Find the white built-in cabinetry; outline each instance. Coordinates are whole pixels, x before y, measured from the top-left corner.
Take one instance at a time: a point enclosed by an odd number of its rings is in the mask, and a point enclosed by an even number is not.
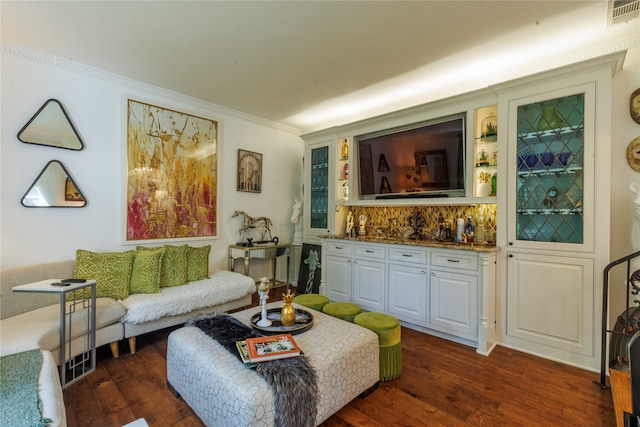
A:
[[[621,66],[625,52],[620,52],[496,85],[489,88],[304,136],[306,145],[304,241],[319,244],[318,234],[343,235],[345,206],[465,205],[497,202],[497,245],[507,250],[493,254],[476,254],[477,267],[463,268],[464,262],[439,264],[451,254],[465,251],[384,245],[384,259],[364,256],[355,249],[377,243],[327,239],[322,263],[324,291],[331,299],[356,302],[371,309],[388,311],[414,327],[477,342],[479,352],[486,353],[496,340],[507,346],[577,366],[598,369],[599,359],[602,292],[601,273],[610,260],[611,92],[612,76]],[[429,199],[360,200],[357,190],[357,153],[351,153],[350,195],[346,200],[338,197],[341,161],[337,153],[340,140],[353,141],[354,136],[466,111],[467,125],[465,197]],[[312,150],[327,146],[329,159],[327,184],[313,185]],[[309,224],[311,217],[317,219],[316,195],[327,196],[327,202],[320,203],[328,220],[320,228]],[[497,177],[495,196],[480,190],[481,173]],[[496,136],[488,132],[483,120],[497,120]],[[560,121],[554,117],[550,104],[559,104]],[[497,306],[488,287],[497,285]],[[491,314],[497,312],[498,330],[497,339]],[[331,248],[338,243],[345,246],[342,254]]]
[[[501,290],[503,313],[499,338],[503,344],[578,366],[597,369],[599,362],[599,326],[601,322],[602,292],[601,273],[609,261],[610,181],[611,78],[622,57],[619,53],[604,57],[505,84],[497,87],[500,131],[498,143],[502,161],[499,166],[499,175],[507,177],[505,191],[498,195],[498,217],[504,219],[498,223],[498,244],[505,249],[501,254],[506,257],[505,285]]]
[[[489,354],[495,343],[495,306],[496,250],[478,251],[434,248],[432,247],[327,238],[323,239],[321,291],[333,301],[346,301],[356,303],[366,310],[385,312],[393,315],[403,322],[405,326],[474,346],[480,354]]]

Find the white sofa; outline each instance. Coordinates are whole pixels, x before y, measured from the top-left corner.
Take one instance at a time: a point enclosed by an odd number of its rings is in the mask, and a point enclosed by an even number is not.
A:
[[[0,356],[36,349],[43,350],[43,364],[39,378],[38,391],[42,404],[42,414],[54,420],[52,426],[66,426],[65,409],[56,365],[60,365],[59,356],[59,335],[60,317],[59,294],[17,293],[12,291],[12,287],[49,279],[61,279],[73,277],[75,266],[74,260],[4,269],[0,269]],[[96,347],[110,344],[113,357],[118,357],[118,342],[124,338],[128,338],[132,353],[135,353],[135,337],[141,334],[184,323],[186,319],[195,314],[205,312],[222,312],[250,305],[252,296],[256,289],[254,280],[237,272],[216,271],[207,279],[169,288],[162,288],[159,294],[133,294],[123,301],[117,301],[111,298],[96,298]],[[72,336],[71,353],[68,357],[73,357],[86,351],[87,341],[84,336]],[[81,319],[83,312],[75,314],[77,319]],[[217,290],[217,297],[212,294],[211,289]],[[82,329],[73,328],[75,332],[82,333]]]
[[[205,312],[224,312],[250,305],[252,296],[256,289],[254,280],[239,273],[220,270],[211,272],[210,278],[180,286],[161,289],[161,294],[132,294],[122,302],[109,298],[96,298],[96,347],[110,343],[113,356],[118,357],[118,341],[127,337],[132,354],[136,351],[135,339],[138,335],[184,323],[190,316]],[[73,277],[75,260],[60,262],[4,269],[0,271],[0,355],[11,354],[36,348],[51,351],[56,359],[59,351],[59,295],[14,293],[12,287],[48,279],[61,279]],[[72,344],[72,357],[85,351],[85,341],[79,336]]]

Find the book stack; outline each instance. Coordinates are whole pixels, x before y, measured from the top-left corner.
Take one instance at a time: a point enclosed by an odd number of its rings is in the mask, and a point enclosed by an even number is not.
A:
[[[249,367],[254,367],[256,363],[285,358],[296,357],[303,354],[291,334],[280,334],[278,335],[250,338],[236,342],[236,346],[242,359],[243,363]]]

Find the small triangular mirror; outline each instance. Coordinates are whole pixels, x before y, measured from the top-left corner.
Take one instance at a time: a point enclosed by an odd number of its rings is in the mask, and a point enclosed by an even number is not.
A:
[[[57,100],[49,98],[20,131],[17,136],[21,142],[26,143],[80,151],[84,148],[84,144],[62,104]]]
[[[87,205],[86,198],[60,161],[53,160],[48,163],[22,198],[21,204],[26,207],[83,207]]]

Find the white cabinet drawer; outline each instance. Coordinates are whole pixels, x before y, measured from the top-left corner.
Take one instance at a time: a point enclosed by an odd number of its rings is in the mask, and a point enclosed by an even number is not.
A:
[[[459,269],[474,270],[478,270],[478,256],[474,254],[470,254],[460,253],[460,251],[433,251],[431,254],[431,265],[435,266],[439,266]]]
[[[326,246],[327,254],[340,255],[351,256],[353,252],[353,244],[349,242],[341,241],[327,241]]]
[[[366,245],[356,244],[355,249],[355,256],[362,257],[367,259],[371,258],[380,259],[386,259],[386,248],[381,245]]]
[[[423,248],[418,248],[400,247],[398,248],[390,248],[389,257],[390,260],[404,262],[419,264],[427,264],[427,250]]]

